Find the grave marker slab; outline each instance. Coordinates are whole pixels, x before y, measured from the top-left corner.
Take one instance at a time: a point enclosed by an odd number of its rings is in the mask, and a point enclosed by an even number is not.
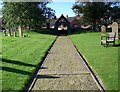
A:
[[[112,25],[112,32],[115,33],[116,33],[116,39],[118,39],[118,23],[117,22],[113,22]]]
[[[106,33],[106,28],[103,24],[101,27],[101,33],[104,34]]]

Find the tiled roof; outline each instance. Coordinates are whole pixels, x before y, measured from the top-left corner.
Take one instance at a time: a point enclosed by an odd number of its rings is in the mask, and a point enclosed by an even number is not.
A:
[[[60,18],[61,20],[61,17],[68,20],[65,20],[71,23],[72,23],[72,21],[78,16],[70,17],[64,17],[64,15],[60,15],[62,16],[56,19],[51,19],[50,21],[50,25],[54,25]]]
[[[73,19],[74,20],[75,17],[69,17],[67,19],[70,23]]]

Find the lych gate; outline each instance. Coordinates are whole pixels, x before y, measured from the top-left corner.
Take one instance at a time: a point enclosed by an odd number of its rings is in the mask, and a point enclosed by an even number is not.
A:
[[[70,23],[63,15],[63,13],[60,18],[56,21],[55,26],[55,30],[57,30],[59,34],[66,35],[67,35],[70,30]]]

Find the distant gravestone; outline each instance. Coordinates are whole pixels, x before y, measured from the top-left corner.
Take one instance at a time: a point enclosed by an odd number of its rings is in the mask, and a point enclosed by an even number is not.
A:
[[[3,31],[3,35],[6,36],[7,36],[5,28]]]
[[[23,37],[22,27],[20,26],[18,26],[19,36],[19,37]]]
[[[113,22],[112,25],[112,32],[115,33],[116,33],[116,39],[118,39],[118,23],[117,22]]]
[[[6,29],[6,30],[8,34],[8,36],[11,36],[11,33],[9,29]]]
[[[104,34],[106,33],[106,28],[103,24],[101,27],[101,33]]]

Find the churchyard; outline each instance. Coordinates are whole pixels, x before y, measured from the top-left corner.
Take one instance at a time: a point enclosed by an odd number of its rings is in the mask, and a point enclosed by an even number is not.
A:
[[[46,6],[48,3],[33,2],[29,2],[23,3],[24,2],[16,3],[9,3],[5,2],[3,8],[3,18],[1,22],[2,32],[0,32],[0,50],[1,80],[1,84],[0,88],[4,91],[20,91],[49,90],[88,90],[92,91],[94,90],[98,91],[100,90],[103,92],[106,90],[118,90],[118,82],[119,78],[118,73],[119,60],[120,36],[120,23],[118,22],[120,13],[115,12],[120,10],[120,7],[110,7],[117,3],[103,3],[105,2],[98,3],[94,2],[88,3],[87,2],[83,3],[73,4],[72,9],[77,16],[72,17],[66,16],[66,17],[62,14],[58,19],[55,15],[55,11],[53,9]],[[78,14],[83,14],[82,16]],[[107,26],[110,25],[110,28]]]
[[[46,53],[48,49],[51,45],[54,40],[55,40],[56,36],[44,34],[40,34],[35,32],[28,32],[24,33],[29,35],[30,36],[21,38],[17,37],[12,37],[2,36],[1,41],[2,39],[2,63],[1,61],[3,71],[2,72],[2,83],[3,81],[2,89],[5,90],[22,90],[29,81],[30,77],[31,79],[32,74],[35,70],[37,66],[41,61],[42,63],[42,59]],[[80,52],[85,58],[96,74],[102,81],[105,87],[105,89],[112,90],[117,90],[118,88],[118,52],[119,46],[118,39],[116,39],[115,44],[115,46],[111,45],[111,44],[107,47],[101,46],[100,42],[101,32],[81,32],[80,34],[76,34],[70,35],[71,40]]]
[[[69,38],[71,38],[73,42],[81,53],[82,53],[90,65],[97,74],[102,80],[106,88],[106,89],[111,90],[117,90],[118,88],[118,56],[119,58],[118,53],[119,46],[117,46],[118,44],[118,40],[116,40],[116,46],[111,46],[107,47],[101,46],[100,41],[100,39],[101,33],[97,32],[98,33],[94,32],[92,33],[90,32],[86,33],[83,33],[69,36],[71,37]]]
[[[28,32],[30,33],[25,33],[29,35],[29,37],[25,37],[21,38],[17,37],[13,37],[1,36],[0,40],[2,40],[2,62],[0,62],[2,66],[2,89],[5,90],[23,90],[25,86],[28,82],[32,76],[32,75],[42,61],[42,60],[46,53],[49,48],[55,39],[56,36],[41,34],[39,34],[35,32]],[[0,34],[2,35],[1,32]]]

